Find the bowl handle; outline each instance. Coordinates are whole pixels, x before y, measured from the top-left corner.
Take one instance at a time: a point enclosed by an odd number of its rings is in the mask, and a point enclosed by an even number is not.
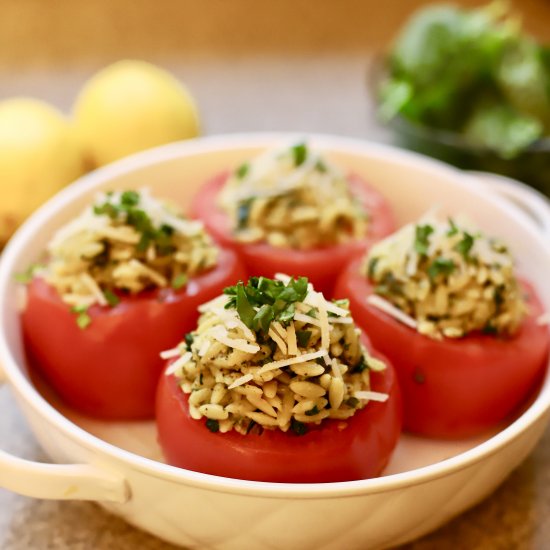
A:
[[[544,195],[532,188],[520,182],[507,177],[495,174],[482,172],[468,172],[485,185],[510,202],[517,207],[530,218],[544,235],[550,237],[550,200]]]
[[[16,457],[0,449],[0,487],[25,496],[44,499],[73,500],[88,500],[121,503],[127,502],[130,497],[130,491],[127,482],[122,478],[106,471],[97,466],[86,464],[70,464],[64,465],[40,463]],[[0,386],[5,380],[5,376],[0,367]]]

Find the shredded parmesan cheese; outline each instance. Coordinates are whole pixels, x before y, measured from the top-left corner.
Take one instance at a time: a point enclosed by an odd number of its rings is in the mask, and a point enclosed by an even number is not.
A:
[[[386,368],[384,363],[370,355],[360,342],[360,332],[353,323],[345,302],[331,303],[303,281],[284,295],[302,296],[304,301],[290,302],[276,310],[262,309],[259,302],[249,302],[245,309],[241,307],[247,295],[229,293],[202,306],[198,326],[185,340],[173,349],[162,352],[162,358],[175,359],[165,374],[178,376],[180,390],[189,394],[189,409],[194,419],[207,418],[211,428],[224,432],[233,429],[245,435],[257,424],[263,429],[297,430],[303,434],[309,424],[319,424],[329,417],[343,422],[370,401],[383,401],[387,396],[371,391],[369,372]],[[256,324],[252,316],[260,311],[271,316],[271,321]],[[266,288],[273,292],[282,287],[264,286],[265,281],[255,287],[253,297]],[[290,279],[281,279],[286,286],[293,284]]]

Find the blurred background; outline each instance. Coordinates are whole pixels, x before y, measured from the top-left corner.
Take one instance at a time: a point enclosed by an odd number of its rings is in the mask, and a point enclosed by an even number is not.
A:
[[[369,79],[375,58],[391,49],[394,37],[417,8],[437,3],[417,0],[281,0],[266,2],[243,0],[2,0],[0,23],[0,102],[18,96],[29,96],[51,104],[69,118],[79,93],[94,73],[121,59],[142,59],[167,70],[186,86],[196,105],[202,134],[279,130],[301,132],[322,132],[388,142],[396,138],[378,119]],[[21,550],[30,548],[161,549],[170,548],[86,503],[60,503],[32,501],[0,490],[0,547],[7,550]],[[546,510],[545,496],[535,493],[540,480],[533,479],[533,471],[548,475],[548,434],[543,445],[490,500],[410,548],[544,548],[548,541],[550,526],[536,510]],[[44,459],[5,390],[1,396],[3,449],[35,459]],[[517,0],[508,2],[529,33],[541,42],[550,43],[550,0]],[[13,155],[10,148],[15,132],[0,133],[0,245],[3,217],[2,204],[8,204],[16,184],[1,168]],[[26,183],[24,199],[14,198],[13,209],[43,183],[44,170],[38,178]],[[453,2],[464,7],[482,6],[487,2],[464,0]]]
[[[0,22],[0,99],[16,95],[31,95],[48,101],[68,112],[81,85],[98,69],[121,58],[145,59],[170,70],[186,84],[196,99],[206,133],[258,130],[285,130],[322,131],[362,137],[377,137],[370,126],[372,115],[367,101],[365,79],[369,56],[375,51],[385,51],[401,26],[418,7],[433,3],[417,0],[387,0],[383,2],[368,0],[284,0],[260,3],[254,0],[92,0],[3,0]],[[546,0],[516,0],[510,3],[524,21],[525,28],[540,39],[550,40],[550,3]],[[466,6],[480,5],[484,2],[461,0],[458,4]]]

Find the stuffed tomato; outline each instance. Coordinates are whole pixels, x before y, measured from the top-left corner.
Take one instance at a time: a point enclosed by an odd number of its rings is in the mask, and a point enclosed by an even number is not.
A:
[[[399,390],[392,366],[386,359],[370,352],[368,341],[355,326],[345,303],[328,302],[308,284],[305,278],[283,282],[259,277],[226,289],[226,295],[202,306],[198,326],[177,347],[164,353],[170,360],[158,388],[156,417],[160,444],[168,463],[187,469],[226,477],[262,481],[303,483],[342,481],[378,476],[387,463],[398,440],[401,426],[401,403]]]
[[[182,331],[191,330],[199,314],[195,314],[199,304],[214,297],[226,286],[245,276],[236,254],[216,247],[199,222],[184,219],[174,208],[154,198],[144,190],[107,193],[102,196],[80,216],[58,231],[49,244],[45,265],[34,270],[27,284],[25,305],[21,315],[25,347],[31,365],[38,370],[64,401],[80,412],[100,418],[117,419],[149,418],[153,416],[156,385],[163,366],[159,352],[181,337]]]
[[[308,277],[316,289],[330,295],[338,271],[351,257],[362,254],[372,243],[389,234],[396,227],[390,205],[380,193],[356,175],[345,176],[343,172],[305,144],[300,143],[293,146],[267,151],[231,173],[220,174],[202,187],[192,203],[192,214],[203,221],[208,229],[219,242],[237,251],[251,274],[272,277],[279,272]]]
[[[427,220],[407,226],[391,237],[377,244],[365,259],[352,262],[342,274],[337,284],[336,295],[349,296],[351,310],[358,324],[368,331],[374,346],[388,356],[395,366],[403,394],[405,429],[423,435],[447,438],[468,437],[495,427],[515,414],[541,380],[547,366],[549,347],[549,328],[540,323],[543,307],[533,287],[515,276],[512,257],[505,245],[478,232],[459,227],[452,221]]]

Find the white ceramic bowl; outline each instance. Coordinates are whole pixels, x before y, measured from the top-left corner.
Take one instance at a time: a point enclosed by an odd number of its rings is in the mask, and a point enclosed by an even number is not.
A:
[[[214,137],[170,145],[131,157],[82,178],[53,198],[24,224],[5,249],[0,266],[0,361],[3,379],[9,384],[38,441],[56,464],[36,464],[0,452],[0,486],[27,495],[43,498],[98,500],[104,507],[132,523],[171,542],[193,548],[226,549],[256,548],[349,549],[383,548],[405,542],[429,532],[490,494],[534,447],[548,422],[550,403],[550,375],[524,413],[513,422],[474,440],[447,442],[403,435],[389,467],[381,478],[330,484],[273,484],[226,479],[175,468],[162,463],[152,423],[106,423],[83,418],[48,397],[47,387],[40,393],[29,380],[20,335],[14,274],[23,271],[38,255],[55,229],[80,211],[99,189],[149,187],[160,196],[170,196],[185,203],[203,181],[222,169],[238,165],[255,152],[294,136],[261,134]],[[507,239],[517,257],[520,269],[535,283],[546,306],[550,309],[548,228],[542,228],[500,194],[502,189],[494,191],[474,178],[438,162],[392,148],[360,141],[326,136],[311,136],[311,145],[328,150],[334,161],[360,174],[390,198],[400,222],[411,221],[436,204],[446,213],[464,212],[486,229]],[[549,219],[550,211],[542,199],[520,191],[517,200]]]

